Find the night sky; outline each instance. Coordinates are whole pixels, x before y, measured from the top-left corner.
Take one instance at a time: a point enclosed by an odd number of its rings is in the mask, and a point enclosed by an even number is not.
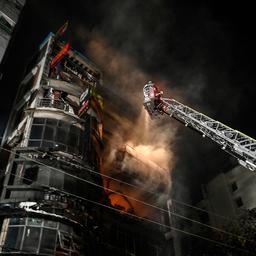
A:
[[[164,81],[166,86],[177,93],[180,101],[252,137],[256,137],[254,117],[255,83],[255,42],[254,38],[255,30],[255,16],[252,4],[240,3],[225,4],[221,1],[176,1],[153,0],[144,1],[96,0],[92,1],[80,0],[67,1],[47,0],[40,0],[29,1],[24,9],[20,24],[15,28],[15,36],[5,58],[4,63],[1,68],[3,75],[1,83],[0,120],[1,135],[14,99],[18,84],[23,75],[25,65],[49,31],[55,32],[65,21],[69,19],[69,27],[65,37],[74,48],[90,56],[86,51],[90,41],[97,35],[104,39],[110,47],[120,54],[129,58],[137,67],[148,75],[154,81]],[[176,165],[173,173],[173,179],[176,184],[182,184],[183,189],[177,192],[175,196],[184,200],[197,200],[199,196],[199,183],[207,181],[219,172],[228,169],[234,164],[234,160],[213,143],[194,132],[180,125],[173,146],[177,159]],[[109,73],[103,78],[107,82],[113,79]],[[144,84],[135,85],[142,88]]]

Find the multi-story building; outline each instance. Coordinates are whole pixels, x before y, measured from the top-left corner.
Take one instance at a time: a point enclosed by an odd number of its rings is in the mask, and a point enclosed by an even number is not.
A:
[[[102,194],[102,189],[92,188],[92,184],[101,184],[100,176],[90,174],[90,170],[98,170],[100,162],[100,150],[102,138],[99,107],[95,90],[101,76],[99,70],[86,58],[59,40],[58,35],[50,34],[40,46],[39,50],[28,66],[25,77],[20,85],[4,136],[3,143],[11,151],[8,163],[4,171],[5,176],[1,198],[1,215],[3,220],[0,238],[1,253],[16,252],[46,255],[78,255],[81,251],[82,227],[86,224],[88,213],[88,202],[82,198],[98,201]]]
[[[24,5],[26,0],[0,0],[0,64],[4,55],[13,31],[14,27],[16,24],[18,20],[21,11]]]
[[[172,244],[165,236],[166,230],[161,226],[135,215],[132,211],[124,209],[110,203],[109,193],[105,193],[103,184],[99,170],[101,165],[101,151],[103,146],[102,125],[102,100],[96,90],[101,80],[101,73],[91,61],[60,40],[62,29],[55,35],[50,33],[40,46],[27,68],[16,97],[2,141],[2,146],[10,153],[8,161],[1,173],[4,178],[0,202],[0,218],[1,222],[0,243],[0,255],[16,254],[31,255],[125,255],[137,256],[148,255],[156,256],[163,255],[169,255],[172,250]]]
[[[230,219],[237,217],[243,212],[242,209],[252,209],[256,207],[255,189],[256,181],[256,177],[254,173],[245,168],[241,166],[237,166],[232,169],[226,172],[224,172],[218,175],[206,185],[202,186],[202,190],[204,198],[198,205],[208,211],[216,213],[217,215],[204,213],[204,219],[210,223],[217,226],[221,226],[227,222],[225,218],[218,217],[218,215],[222,216],[226,217]]]

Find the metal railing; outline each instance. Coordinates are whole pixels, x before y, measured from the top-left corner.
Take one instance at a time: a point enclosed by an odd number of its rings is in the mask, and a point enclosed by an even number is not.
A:
[[[40,98],[39,100],[38,98],[37,107],[39,107],[54,108],[62,110],[66,112],[69,112],[70,108],[68,104],[61,100],[59,100],[48,98]]]

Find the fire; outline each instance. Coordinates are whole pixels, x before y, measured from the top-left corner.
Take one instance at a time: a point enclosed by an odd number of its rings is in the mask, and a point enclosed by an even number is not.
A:
[[[118,191],[124,194],[142,201],[163,206],[170,193],[171,187],[171,180],[170,175],[174,162],[173,152],[170,146],[176,132],[176,127],[167,125],[160,120],[149,120],[143,107],[142,87],[151,77],[139,68],[135,60],[111,47],[105,39],[98,34],[95,34],[87,47],[89,54],[100,67],[104,74],[105,81],[112,86],[104,87],[108,92],[106,95],[113,98],[106,99],[105,111],[109,111],[113,115],[111,111],[115,110],[114,118],[110,118],[110,115],[105,115],[104,120],[105,129],[109,131],[108,138],[108,147],[105,151],[102,169],[102,173],[138,187],[137,188],[112,180],[103,177],[105,187]],[[125,199],[111,195],[110,200],[113,206],[119,207],[121,205],[124,209],[128,210],[127,200],[131,204],[135,214],[145,217],[154,218],[160,214],[155,214],[153,209],[127,197]],[[121,102],[115,100],[115,97],[121,97]],[[150,196],[145,190],[153,192]],[[118,153],[122,152],[117,160]],[[110,108],[114,105],[114,109]]]
[[[108,197],[110,199],[111,205],[118,209],[122,212],[124,212],[133,213],[134,211],[133,207],[127,198],[124,196],[113,193],[110,193]]]

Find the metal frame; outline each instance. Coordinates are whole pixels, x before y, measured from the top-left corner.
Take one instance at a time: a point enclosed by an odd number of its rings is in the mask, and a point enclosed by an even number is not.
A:
[[[173,99],[163,98],[157,94],[153,96],[147,95],[150,91],[148,87],[154,88],[155,92],[158,90],[152,82],[150,82],[144,86],[144,105],[147,110],[152,117],[161,115],[165,114],[176,119],[185,125],[201,133],[203,137],[207,137],[216,143],[221,146],[222,149],[236,158],[241,165],[247,168],[252,171],[256,171],[256,140],[213,119],[181,103]],[[156,98],[160,104],[156,105],[155,100]],[[153,108],[153,112],[151,111]]]
[[[256,140],[255,140],[244,134],[225,125],[220,122],[213,119],[188,107],[173,99],[163,98],[163,104],[161,107],[165,109],[165,113],[174,118],[177,119],[187,126],[188,126],[201,133],[203,137],[207,137],[221,146],[223,150],[236,157],[239,163],[250,170],[255,171],[256,169]]]

